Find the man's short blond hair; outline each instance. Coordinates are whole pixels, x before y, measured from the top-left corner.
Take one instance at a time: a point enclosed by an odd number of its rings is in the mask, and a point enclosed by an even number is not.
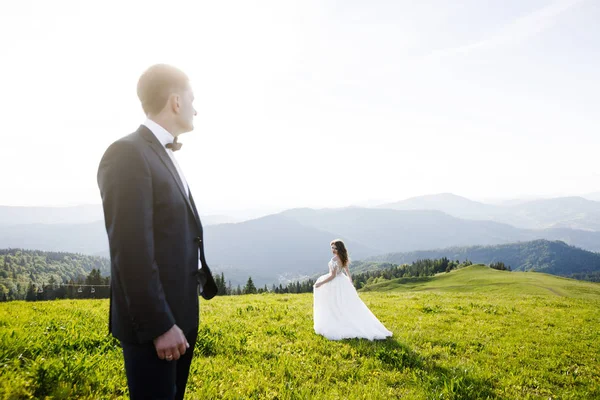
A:
[[[175,67],[165,64],[156,64],[146,70],[139,79],[137,87],[137,94],[146,115],[154,115],[159,113],[165,106],[171,94],[176,92],[180,93],[188,87],[189,83],[189,78],[184,72]]]

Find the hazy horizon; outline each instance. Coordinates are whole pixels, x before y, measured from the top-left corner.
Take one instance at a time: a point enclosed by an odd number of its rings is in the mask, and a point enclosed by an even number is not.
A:
[[[481,202],[572,196],[600,192],[600,168],[596,155],[600,140],[597,129],[600,124],[600,3],[589,0],[531,0],[487,4],[474,0],[466,0],[459,5],[439,1],[399,2],[265,1],[260,6],[241,1],[210,3],[174,1],[167,6],[147,1],[89,3],[67,0],[52,3],[36,0],[0,5],[0,40],[6,61],[0,68],[1,106],[5,113],[0,134],[5,147],[0,162],[0,179],[5,183],[0,195],[1,205],[56,206],[100,203],[95,171],[107,145],[136,129],[144,119],[135,91],[138,76],[150,65],[165,61],[187,72],[194,88],[198,113],[195,130],[180,137],[184,147],[176,154],[202,214],[225,213],[229,210],[343,207],[377,202],[385,203],[428,194],[451,193]]]
[[[486,204],[495,205],[501,205],[539,200],[569,197],[580,197],[594,201],[600,201],[600,192],[568,195],[564,196],[540,196],[496,198],[471,198],[454,193],[447,192],[445,193],[433,193],[414,196],[398,199],[369,199],[346,204],[330,206],[326,205],[321,206],[299,205],[286,206],[278,205],[264,205],[256,207],[223,208],[205,209],[201,215],[217,215],[221,214],[224,216],[260,216],[296,208],[326,209],[331,208],[360,207],[368,208],[402,201],[421,197],[445,195],[451,195]],[[32,205],[22,204],[0,204],[0,207],[4,206],[9,207],[56,208],[61,208],[95,206],[102,206],[101,201],[94,203],[52,204],[36,204]]]

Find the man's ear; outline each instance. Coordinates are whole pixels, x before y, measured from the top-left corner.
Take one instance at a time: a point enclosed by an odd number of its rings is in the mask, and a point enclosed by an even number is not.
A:
[[[174,113],[178,113],[178,111],[180,107],[180,99],[178,95],[174,93],[169,96],[169,105],[171,109]]]

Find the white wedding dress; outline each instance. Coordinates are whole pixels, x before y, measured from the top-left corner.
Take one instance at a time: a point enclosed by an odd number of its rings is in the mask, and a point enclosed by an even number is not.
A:
[[[318,278],[317,283],[334,274],[335,278],[314,289],[314,331],[330,340],[339,340],[349,338],[365,338],[370,340],[383,339],[392,335],[361,300],[350,279],[343,271],[341,264],[332,258],[329,264],[329,273]]]

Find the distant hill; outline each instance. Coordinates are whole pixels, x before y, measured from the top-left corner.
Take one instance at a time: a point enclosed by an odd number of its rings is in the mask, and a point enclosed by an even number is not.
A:
[[[396,202],[379,205],[377,208],[393,209],[398,210],[435,210],[443,212],[456,217],[472,219],[488,219],[497,213],[498,207],[470,200],[464,197],[458,196],[451,193],[442,193],[442,194],[419,196]]]
[[[85,205],[58,207],[39,207],[17,206],[0,206],[0,231],[10,226],[23,225],[37,225],[58,224],[62,225],[85,224],[104,220],[103,210],[100,204],[93,205]],[[233,217],[226,215],[205,215],[201,217],[205,226],[218,224],[238,222],[242,219]]]
[[[596,201],[600,201],[600,192],[591,192],[593,193],[588,193],[584,195],[581,196],[584,198],[590,200]]]
[[[506,208],[510,214],[527,222],[532,228],[565,228],[600,231],[600,202],[588,200],[581,197],[564,197],[559,198],[531,201]]]
[[[600,250],[600,232],[595,232],[567,229],[547,229],[541,230],[519,229],[509,225],[491,221],[466,220],[454,217],[439,211],[429,210],[402,210],[358,208],[325,209],[320,210],[308,209],[295,209],[286,211],[280,214],[293,219],[304,225],[330,232],[352,239],[369,247],[383,252],[404,252],[424,249],[443,248],[455,246],[492,245],[534,240],[538,239],[561,240],[569,244],[595,251]]]
[[[282,217],[273,216],[248,222],[243,229],[230,230],[231,226],[223,225],[207,234],[207,240],[215,244],[206,254],[215,273],[224,272],[227,281],[231,281],[233,286],[243,285],[250,275],[258,286],[289,282],[326,273],[328,260],[330,256],[328,243],[333,234],[304,227]],[[420,259],[439,259],[443,257],[455,260],[489,264],[500,260],[516,271],[539,271],[559,275],[585,278],[585,274],[600,276],[600,255],[569,246],[564,243],[539,240],[531,242],[494,246],[482,246],[404,253],[393,253],[353,262],[351,269],[355,273],[376,269],[388,268],[393,264],[411,263]],[[110,274],[109,259],[70,253],[12,249],[0,251],[0,283],[6,290],[23,291],[30,282],[47,283],[51,275],[59,282],[87,275],[94,268],[99,269],[104,276]],[[373,251],[349,240],[359,256]]]
[[[435,210],[444,212],[455,217],[469,219],[494,221],[509,224],[518,228],[527,229],[570,228],[572,229],[600,231],[600,202],[591,200],[581,197],[565,197],[522,202],[510,205],[491,205],[473,201],[463,197],[448,193],[415,197],[401,201],[381,205],[377,208],[401,210]]]
[[[39,285],[48,284],[52,278],[59,283],[86,277],[92,269],[98,269],[103,276],[110,276],[110,262],[107,258],[63,252],[50,252],[35,250],[11,249],[0,249],[0,296],[6,293],[10,299],[17,298],[14,294],[24,295],[29,284],[34,283]]]
[[[245,283],[249,275],[260,286],[277,282],[285,283],[321,272],[325,274],[328,270],[327,263],[331,257],[329,242],[340,235],[303,225],[294,220],[283,215],[272,215],[261,218],[236,224],[225,224],[212,226],[206,229],[205,236],[207,258],[211,266],[224,273],[227,280],[231,279],[233,283]],[[380,252],[350,238],[344,237],[354,257],[363,258]]]
[[[507,225],[486,221],[475,221],[459,219],[439,211],[419,210],[412,211],[381,209],[353,208],[325,209],[321,210],[305,209],[289,210],[281,214],[297,221],[302,224],[348,237],[382,252],[399,251],[407,251],[419,249],[445,247],[456,245],[481,244],[493,244],[507,242],[512,238],[518,240],[525,240],[529,237],[526,232]]]
[[[227,280],[234,285],[244,284],[251,275],[257,285],[284,283],[302,278],[307,275],[328,271],[327,263],[331,256],[329,242],[338,235],[302,225],[291,219],[277,215],[273,215],[241,223],[222,224],[205,227],[205,235],[207,258],[211,267],[217,272],[224,272]],[[22,248],[39,249],[47,251],[70,251],[98,256],[109,257],[108,242],[103,222],[99,221],[89,224],[67,225],[45,225],[41,224],[21,225],[0,229],[0,248]],[[355,257],[362,258],[381,253],[381,250],[372,249],[360,243],[345,237]]]
[[[444,249],[403,253],[392,253],[369,258],[364,261],[383,262],[399,264],[410,263],[419,259],[433,259],[445,257],[450,259],[463,261],[467,259],[475,263],[488,264],[493,262],[502,261],[516,271],[535,271],[548,273],[556,275],[569,276],[576,274],[600,272],[600,254],[580,249],[559,241],[537,240],[536,241],[489,246],[454,247]]]
[[[234,223],[241,222],[240,219],[225,215],[207,215],[201,217],[202,222],[203,226],[207,226],[228,223]]]
[[[352,259],[357,260],[382,254],[454,247],[498,245],[542,239],[563,241],[568,244],[594,251],[600,250],[600,232],[566,229],[526,230],[491,221],[466,220],[454,217],[439,211],[374,209],[353,207],[337,209],[296,209],[244,222],[213,225],[205,227],[207,257],[210,265],[218,272],[223,271],[232,284],[244,284],[250,275],[258,285],[287,282],[327,271],[327,262],[330,257],[329,242],[333,239],[339,237],[346,241]],[[0,226],[0,248],[26,248],[50,251],[67,251],[108,257],[108,243],[103,221],[84,224],[38,224],[7,226]]]
[[[463,293],[475,293],[479,292],[496,293],[500,296],[517,294],[557,296],[600,300],[600,283],[578,281],[537,272],[518,272],[498,271],[482,265],[474,265],[468,267],[452,271],[448,273],[441,273],[432,277],[401,278],[378,282],[365,286],[361,291],[431,291]]]
[[[600,200],[597,193],[592,193],[583,197],[564,197],[527,201],[517,200],[499,205],[487,204],[449,193],[413,197],[401,201],[375,206],[373,201],[363,203],[363,207],[372,206],[376,208],[409,211],[439,211],[454,217],[462,219],[498,222],[522,229],[543,229],[566,228],[580,230],[600,231]],[[101,204],[63,207],[24,207],[0,206],[0,230],[5,226],[36,224],[82,224],[103,220]],[[244,212],[235,212],[231,215],[202,215],[203,223],[207,226],[216,224],[241,222],[273,214],[266,209],[248,210]]]
[[[82,205],[78,206],[58,207],[37,207],[15,206],[0,206],[0,229],[2,225],[18,225],[41,224],[80,224],[98,221],[103,219],[103,213],[101,205]]]
[[[94,255],[108,255],[108,242],[103,220],[95,222],[76,224],[28,224],[9,226],[0,226],[0,248],[14,248],[37,249],[45,251],[52,251],[75,252]]]

